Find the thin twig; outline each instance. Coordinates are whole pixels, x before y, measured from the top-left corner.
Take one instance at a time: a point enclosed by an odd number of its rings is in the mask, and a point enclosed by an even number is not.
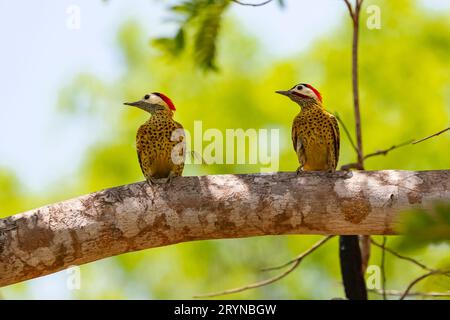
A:
[[[345,3],[348,9],[351,19],[354,20],[354,15],[352,7],[349,1],[350,0],[344,0]]]
[[[364,159],[375,156],[380,155],[385,155],[389,152],[393,150],[410,144],[414,145],[439,135],[449,130],[450,130],[450,127],[447,128],[442,130],[438,132],[421,139],[417,140],[413,139],[411,139],[400,144],[391,146],[390,148],[384,150],[380,150],[376,152],[369,154],[364,157]]]
[[[351,56],[352,64],[352,78],[353,100],[355,127],[356,148],[357,158],[357,164],[355,167],[360,170],[364,170],[364,164],[361,121],[359,97],[358,63],[358,54],[360,10],[363,0],[355,0],[355,5],[353,10],[350,0],[344,0],[350,15],[352,22],[353,31],[352,40],[352,52]],[[356,261],[361,261],[360,269],[362,270],[367,264],[370,255],[370,251],[363,252],[364,249],[371,248],[368,244],[367,246],[360,246],[354,255],[351,260]],[[366,289],[364,283],[363,274],[364,270],[358,280],[361,287],[364,286],[361,290],[364,294],[364,296],[367,296]],[[351,296],[350,287],[356,287],[356,283],[352,284],[344,284],[347,297]],[[348,270],[341,270],[342,275],[346,274]],[[342,268],[348,268],[344,266],[341,259],[341,264]],[[368,241],[366,239],[362,241]]]
[[[402,147],[409,145],[414,145],[422,142],[439,135],[445,132],[450,130],[450,127],[447,128],[442,130],[438,132],[421,139],[418,140],[412,139],[396,145],[394,145],[386,149],[377,151],[366,155],[364,156],[364,160],[369,158],[372,157],[382,155],[387,155],[389,152]],[[360,168],[359,164],[355,162],[356,163],[351,163],[341,166],[341,170],[357,169],[361,169]]]
[[[360,10],[363,0],[357,0],[353,11],[349,0],[344,0],[348,8],[352,18],[353,22],[353,28],[352,51],[352,76],[353,98],[354,109],[355,125],[356,140],[357,150],[358,159],[357,160],[359,167],[364,168],[364,163],[362,137],[361,118],[360,111],[359,94],[358,59],[359,29],[359,24]]]
[[[395,149],[397,149],[404,146],[412,144],[415,141],[412,139],[407,141],[406,141],[397,145],[394,145],[386,149],[377,151],[366,155],[365,154],[364,159],[366,159],[374,156],[383,155],[387,155],[387,153]]]
[[[400,296],[399,300],[404,300],[408,295],[410,291],[416,284],[432,275],[443,274],[450,272],[450,271],[447,271],[433,270],[413,280],[408,286],[401,296]]]
[[[288,269],[282,273],[278,275],[268,279],[251,284],[241,287],[226,290],[218,292],[212,293],[203,294],[194,296],[194,298],[198,298],[213,297],[219,296],[236,293],[268,285],[277,281],[285,277],[295,270],[302,260],[307,256],[317,249],[326,242],[334,236],[327,236],[315,244],[303,253],[299,255],[296,259],[291,262],[292,266]]]
[[[450,297],[450,291],[447,292],[410,292],[406,295],[409,296],[413,296],[432,297]],[[405,293],[403,291],[393,290],[388,290],[372,289],[368,289],[370,292],[381,295],[394,296],[401,296]]]
[[[317,242],[306,251],[302,253],[293,259],[283,264],[278,266],[265,268],[260,271],[269,271],[278,270],[283,268],[299,260],[301,260],[312,252],[319,247],[324,243],[334,237],[333,235],[324,238]]]
[[[267,0],[260,3],[254,3],[256,4],[250,3],[248,3],[237,0],[231,0],[234,2],[240,5],[247,6],[251,6],[256,7],[265,5],[273,1],[274,0]]]
[[[351,169],[363,170],[365,169],[358,164],[359,163],[353,162],[355,163],[351,163],[344,165],[341,166],[341,170],[347,171]]]
[[[412,144],[417,144],[424,141],[436,136],[437,136],[449,130],[450,130],[450,127],[447,128],[436,133],[429,136],[416,141],[412,142]]]
[[[425,270],[430,271],[436,271],[433,269],[428,267],[415,259],[410,257],[404,256],[389,248],[379,243],[372,239],[371,238],[371,243],[376,246],[386,251],[400,259],[408,261],[412,263]]]
[[[385,236],[383,236],[383,240],[381,248],[382,249],[381,260],[381,270],[382,282],[383,300],[387,300],[386,291],[386,281],[385,262],[385,254],[386,250],[385,245],[386,247],[387,237]]]
[[[339,122],[344,130],[345,133],[353,148],[357,155],[358,153],[358,151],[356,146],[350,133],[342,119],[340,117],[338,113],[337,112],[334,114],[336,118]]]

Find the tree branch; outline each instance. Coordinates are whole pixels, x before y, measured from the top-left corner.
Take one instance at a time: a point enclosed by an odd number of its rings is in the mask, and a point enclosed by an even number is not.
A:
[[[391,151],[399,148],[413,143],[415,141],[413,140],[412,139],[405,142],[401,143],[397,145],[394,145],[388,148],[383,150],[379,150],[375,152],[371,153],[368,154],[364,156],[364,159],[367,159],[371,157],[382,155],[386,155]]]
[[[282,273],[271,278],[251,284],[244,286],[232,289],[224,290],[219,292],[203,294],[195,296],[193,298],[200,298],[221,296],[230,294],[237,293],[256,288],[265,286],[273,283],[280,280],[288,275],[296,269],[299,265],[303,259],[312,253],[326,242],[334,236],[327,236],[316,243],[307,250],[294,259],[281,266],[272,268],[268,268],[264,270],[275,270],[292,264],[292,266],[288,269]]]
[[[417,144],[424,141],[436,136],[437,136],[445,132],[450,130],[450,127],[447,128],[442,130],[436,133],[421,139],[416,141],[413,141],[412,144]]]
[[[352,7],[348,0],[344,0],[347,6],[349,11],[352,18],[353,33],[352,46],[352,76],[353,98],[354,109],[355,125],[356,136],[357,152],[357,162],[360,168],[364,168],[364,163],[362,137],[361,120],[359,98],[359,87],[358,64],[358,55],[359,33],[359,25],[360,11],[363,0],[355,0],[355,6],[353,11]]]
[[[262,271],[269,271],[278,270],[288,266],[298,261],[303,259],[314,251],[324,243],[329,240],[333,237],[332,235],[324,238],[317,242],[307,250],[295,258],[275,267],[270,267],[262,269]]]
[[[337,112],[334,114],[336,118],[339,122],[344,130],[345,133],[348,139],[356,154],[358,154],[358,150],[349,131],[346,126],[344,122],[340,117],[338,113]]]
[[[345,3],[347,7],[349,13],[352,20],[353,22],[354,18],[354,13],[351,5],[349,1],[350,0],[344,0]]]
[[[358,243],[354,241],[357,236],[351,237],[341,237],[339,250],[340,255],[341,272],[347,299],[358,299],[367,300],[367,292],[363,276],[370,257],[370,248],[369,237],[359,237]],[[359,95],[358,56],[358,51],[360,22],[360,11],[363,0],[355,0],[355,4],[353,9],[349,0],[344,0],[350,14],[352,22],[353,33],[352,38],[352,78],[353,100],[355,125],[357,164],[355,168],[360,170],[364,170],[364,164],[360,108]],[[361,270],[361,274],[355,273],[357,269]]]
[[[422,275],[415,279],[411,282],[403,293],[400,297],[399,300],[403,300],[408,296],[410,291],[416,284],[429,277],[435,275],[442,274],[446,274],[450,272],[450,270],[448,271],[434,270]]]
[[[252,6],[254,7],[263,6],[273,1],[274,0],[267,0],[260,3],[250,3],[244,2],[237,0],[233,0],[231,1],[240,5],[247,6]]]
[[[435,271],[435,270],[430,268],[416,260],[416,259],[410,257],[404,256],[391,249],[387,247],[383,244],[379,244],[379,243],[372,239],[371,238],[371,243],[376,246],[380,248],[384,251],[388,252],[398,258],[404,260],[408,261],[412,263],[425,270],[430,271]]]
[[[450,291],[448,292],[408,292],[407,296],[431,297],[450,297]],[[381,295],[394,296],[401,296],[405,293],[403,291],[393,290],[387,290],[369,289],[368,291]]]
[[[450,201],[450,171],[372,171],[368,172],[306,172],[299,176],[294,173],[284,173],[241,175],[224,175],[174,178],[170,184],[151,186],[144,182],[108,189],[8,217],[0,220],[0,287],[56,272],[73,265],[79,265],[123,253],[189,241],[271,235],[295,234],[393,234],[400,211],[413,207],[431,208],[435,201]],[[411,192],[420,195],[420,201],[409,196]]]
[[[450,127],[447,128],[442,130],[438,132],[421,139],[417,140],[411,139],[405,142],[395,145],[383,150],[379,150],[375,152],[368,154],[364,156],[364,160],[365,160],[371,157],[382,155],[387,155],[389,152],[402,147],[409,145],[414,145],[420,143],[429,139],[437,136],[445,132],[450,130]],[[358,169],[360,169],[359,164],[357,163],[352,163],[341,166],[341,170]],[[337,119],[341,122],[342,124],[342,120]],[[351,139],[350,135],[349,138]],[[345,126],[344,129],[345,131]]]
[[[382,251],[381,254],[381,270],[382,284],[383,300],[385,300],[387,299],[386,290],[386,276],[385,259],[385,255],[386,251],[385,248],[387,240],[387,236],[383,236],[383,241],[381,246],[380,247]],[[372,244],[373,243],[373,239],[371,239]]]

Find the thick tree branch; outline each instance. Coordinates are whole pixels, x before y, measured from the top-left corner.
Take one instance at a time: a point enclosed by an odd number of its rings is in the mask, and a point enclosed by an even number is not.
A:
[[[329,173],[317,172],[306,172],[297,177],[295,173],[256,174],[250,175],[225,175],[175,178],[170,184],[151,186],[143,182],[105,190],[19,214],[0,220],[0,287],[55,272],[73,265],[79,265],[118,254],[194,240],[200,240],[288,234],[393,234],[399,212],[415,206],[429,208],[434,201],[450,201],[450,171],[378,171],[366,172],[362,171]]]

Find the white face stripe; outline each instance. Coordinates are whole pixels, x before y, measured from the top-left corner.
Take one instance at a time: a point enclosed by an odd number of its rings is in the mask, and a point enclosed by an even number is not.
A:
[[[166,102],[157,95],[152,93],[145,95],[141,100],[151,104],[161,105],[167,108],[169,108],[169,107]],[[149,96],[148,99],[145,99],[146,96]]]
[[[303,84],[299,84],[297,85],[290,90],[312,98],[316,100],[319,100],[317,96],[314,92],[314,91],[309,88]],[[301,87],[301,89],[300,90],[297,88]]]

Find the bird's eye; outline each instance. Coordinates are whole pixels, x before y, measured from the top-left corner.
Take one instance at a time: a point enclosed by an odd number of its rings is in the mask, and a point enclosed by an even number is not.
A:
[[[149,99],[150,95],[148,95],[148,94],[144,96],[145,101],[146,100]]]
[[[297,85],[297,90],[302,90],[303,88],[302,84],[301,86],[300,84],[298,87]]]

